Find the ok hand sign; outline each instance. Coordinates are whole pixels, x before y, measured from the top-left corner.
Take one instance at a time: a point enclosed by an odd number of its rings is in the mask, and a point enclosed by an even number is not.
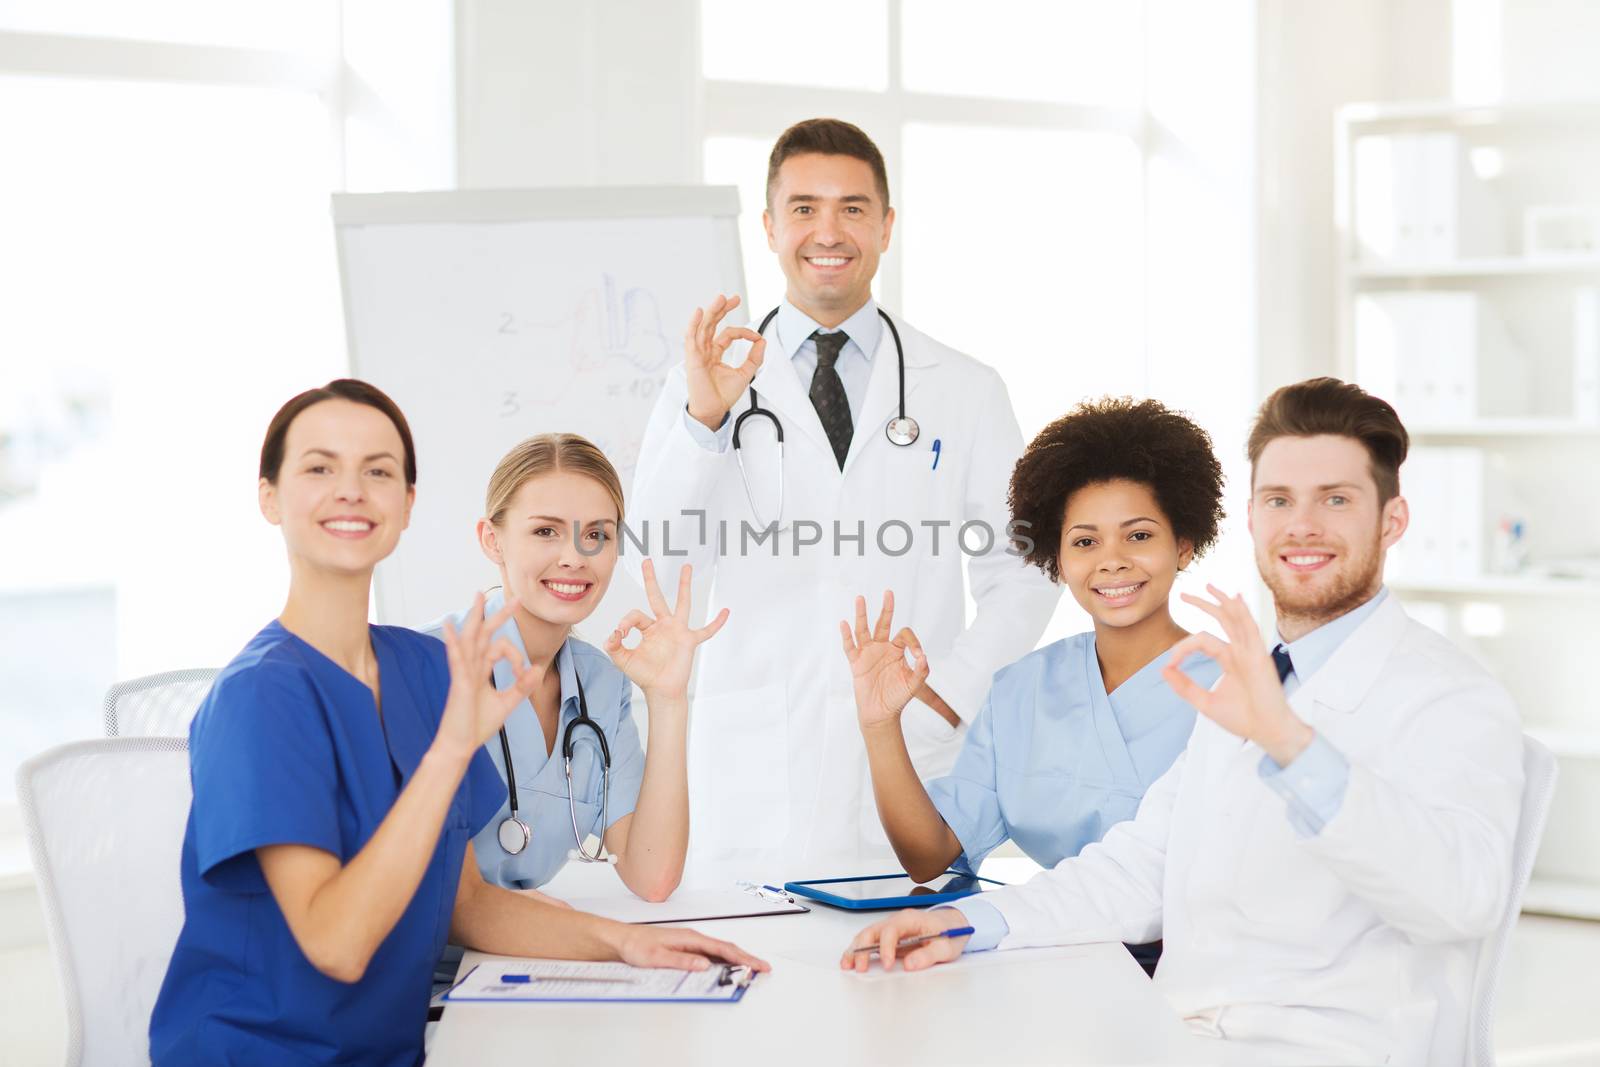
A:
[[[1202,714],[1236,736],[1255,742],[1281,766],[1287,766],[1310,742],[1314,732],[1290,709],[1275,667],[1254,620],[1241,596],[1228,596],[1213,585],[1206,586],[1214,601],[1184,593],[1181,598],[1220,622],[1228,639],[1226,643],[1210,633],[1194,633],[1174,645],[1162,674],[1173,690]],[[1178,668],[1182,661],[1197,650],[1211,657],[1222,667],[1222,676],[1212,689],[1206,690]]]
[[[721,295],[707,307],[694,312],[685,336],[685,367],[688,390],[688,413],[711,430],[717,429],[759,370],[764,357],[765,341],[757,332],[746,327],[729,327],[718,333],[717,328],[722,319],[742,302],[738,296],[730,298]],[[736,367],[723,363],[723,354],[737,338],[754,342],[744,361]]]
[[[458,632],[448,620],[442,631],[450,673],[450,685],[444,710],[434,744],[463,760],[469,758],[499,730],[512,710],[535,689],[543,677],[543,671],[526,665],[520,651],[505,637],[494,637],[518,606],[515,598],[508,598],[502,609],[489,619],[484,618],[485,597],[479,593]],[[515,684],[498,692],[491,679],[494,665],[500,658],[508,661],[516,673]]]
[[[730,616],[726,607],[707,625],[699,629],[690,629],[692,567],[681,566],[676,608],[669,608],[656,581],[653,562],[647,558],[642,564],[645,589],[653,617],[638,609],[630,612],[607,639],[603,647],[616,666],[649,697],[685,698],[696,647],[716,634]],[[642,634],[641,644],[632,649],[625,648],[622,641],[634,629]]]
[[[855,630],[842,620],[840,625],[845,655],[850,663],[859,722],[863,730],[896,724],[901,713],[929,675],[930,668],[917,637],[909,627],[903,628],[890,641],[893,613],[893,593],[886,590],[881,612],[872,630],[868,630],[865,598],[858,596],[855,601]],[[908,651],[914,656],[914,666],[908,666],[905,658]]]

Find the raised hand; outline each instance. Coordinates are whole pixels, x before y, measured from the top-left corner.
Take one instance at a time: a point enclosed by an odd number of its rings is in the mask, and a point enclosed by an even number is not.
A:
[[[855,627],[853,633],[848,623],[841,621],[840,628],[845,654],[850,664],[859,723],[864,730],[896,723],[901,713],[928,677],[930,668],[917,637],[909,627],[903,628],[890,640],[893,617],[893,593],[886,590],[880,615],[869,632],[865,599],[859,596],[855,599]],[[915,663],[909,666],[905,658],[909,650]]]
[[[501,728],[511,711],[532,693],[543,677],[543,671],[527,665],[521,653],[507,638],[494,636],[518,606],[515,598],[508,598],[502,609],[489,619],[484,618],[484,596],[479,593],[458,632],[448,620],[444,623],[443,634],[450,674],[450,686],[434,747],[462,761],[467,760]],[[517,675],[513,685],[497,692],[491,679],[496,661],[506,659]]]
[[[1174,645],[1162,674],[1173,690],[1202,714],[1236,736],[1256,743],[1281,766],[1287,766],[1311,741],[1314,732],[1290,708],[1271,656],[1242,596],[1229,596],[1210,584],[1207,589],[1215,601],[1184,593],[1181,599],[1207,613],[1222,625],[1227,641],[1205,632],[1193,634]],[[1178,668],[1185,658],[1197,651],[1212,657],[1222,669],[1221,679],[1208,691]]]
[[[898,942],[921,936],[938,934],[970,924],[965,916],[955,908],[906,909],[863,929],[852,941],[840,961],[841,969],[865,973],[870,968],[870,953],[853,951],[874,946],[879,948],[878,958],[884,970],[892,970],[895,962]],[[908,950],[902,960],[906,971],[916,971],[959,958],[969,938],[963,936],[952,938],[939,937]]]
[[[639,610],[631,611],[606,640],[604,648],[616,666],[649,697],[685,697],[696,647],[716,634],[730,616],[726,607],[707,625],[698,629],[690,628],[692,568],[685,564],[680,570],[676,608],[669,608],[656,581],[653,562],[647,558],[643,564],[645,590],[653,617]],[[641,643],[633,649],[626,648],[622,642],[632,630],[638,630],[642,637]]]
[[[731,298],[719,295],[710,305],[693,313],[685,337],[685,367],[688,391],[688,413],[711,430],[717,429],[759,370],[764,357],[765,341],[757,332],[746,327],[728,327],[717,333],[717,328],[723,318],[741,302],[737,295]],[[750,340],[752,345],[744,361],[738,366],[729,366],[722,361],[728,347],[737,339]]]

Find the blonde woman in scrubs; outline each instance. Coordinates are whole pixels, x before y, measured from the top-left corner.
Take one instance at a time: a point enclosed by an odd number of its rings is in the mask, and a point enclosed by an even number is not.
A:
[[[574,434],[545,434],[525,440],[501,459],[489,482],[477,536],[482,553],[499,570],[499,586],[488,593],[480,612],[492,617],[511,599],[517,605],[496,632],[541,674],[532,693],[512,710],[504,725],[514,773],[508,776],[501,740],[492,737],[485,750],[505,782],[514,776],[519,818],[529,831],[525,844],[517,829],[507,850],[498,829],[512,815],[506,788],[502,789],[500,810],[475,839],[476,858],[486,882],[528,892],[551,881],[579,847],[572,823],[586,840],[592,834],[615,860],[616,872],[631,892],[648,901],[664,901],[677,887],[684,867],[689,815],[686,780],[687,688],[696,647],[717,633],[728,617],[727,609],[698,631],[688,627],[690,567],[680,568],[676,605],[668,607],[647,559],[643,575],[652,612],[632,612],[605,635],[600,648],[577,637],[573,628],[589,619],[609,587],[618,559],[618,526],[624,513],[621,480],[598,447]],[[562,751],[563,733],[580,711],[580,694],[590,716],[606,735],[611,761],[608,798],[598,743],[586,728],[575,730],[570,801]],[[642,747],[632,713],[632,686],[642,690],[648,709],[648,757]],[[497,685],[509,688],[512,678],[504,666],[497,667]],[[622,643],[635,630],[642,640],[633,650]],[[458,627],[466,621],[464,613],[449,620]]]

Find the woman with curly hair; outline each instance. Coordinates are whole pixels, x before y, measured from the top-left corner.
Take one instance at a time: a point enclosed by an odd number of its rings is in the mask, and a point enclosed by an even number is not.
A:
[[[1052,867],[1134,815],[1145,791],[1177,759],[1192,729],[1194,711],[1160,677],[1166,652],[1187,635],[1169,613],[1169,596],[1177,575],[1215,542],[1223,513],[1221,468],[1205,430],[1157,401],[1109,398],[1081,405],[1038,434],[1014,469],[1009,495],[1018,552],[1068,590],[1093,619],[1093,629],[1042,647],[996,673],[986,703],[973,722],[951,774],[924,785],[918,780],[899,729],[899,715],[930,668],[915,634],[907,628],[892,636],[893,593],[885,593],[882,613],[869,631],[865,600],[857,597],[855,627],[840,623],[879,813],[895,851],[911,877],[924,882],[951,868],[973,873],[992,850],[1009,838],[1043,867]],[[1218,667],[1198,655],[1183,666],[1203,686],[1216,681]]]

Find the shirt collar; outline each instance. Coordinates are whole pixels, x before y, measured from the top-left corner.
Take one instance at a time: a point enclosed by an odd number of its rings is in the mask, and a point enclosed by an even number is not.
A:
[[[1332,656],[1342,644],[1379,606],[1389,596],[1386,587],[1381,587],[1376,595],[1355,609],[1321,626],[1293,642],[1284,642],[1280,632],[1278,640],[1290,657],[1294,675],[1304,685]]]
[[[557,652],[556,665],[560,680],[561,705],[562,715],[564,719],[570,708],[575,715],[578,703],[577,675],[571,645],[573,639],[569,636]],[[514,618],[509,618],[495,635],[507,638],[518,652],[525,656],[527,652]],[[497,588],[486,594],[484,611],[486,619],[504,607],[505,594],[503,589]],[[515,676],[509,663],[501,660],[496,662],[494,669],[497,685],[502,689],[514,684]]]
[[[777,341],[784,354],[793,360],[814,331],[823,328],[816,321],[785,299],[780,305],[777,320]],[[882,323],[875,300],[870,298],[865,304],[836,328],[845,332],[870,363],[881,337]]]

